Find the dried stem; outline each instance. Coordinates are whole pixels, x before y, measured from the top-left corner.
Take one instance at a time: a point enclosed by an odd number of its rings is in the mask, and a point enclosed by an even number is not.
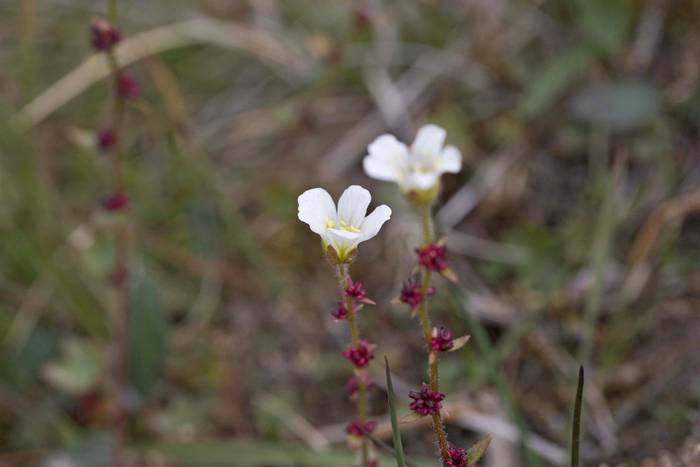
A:
[[[349,279],[348,267],[345,263],[338,265],[338,275],[340,296],[347,310],[347,318],[350,330],[352,346],[358,346],[360,339],[359,328],[357,322],[353,297],[345,293],[345,289]],[[364,426],[368,418],[367,383],[367,378],[366,371],[361,368],[355,368],[354,371],[358,382],[357,403],[357,412],[360,423]],[[369,448],[367,436],[361,437],[361,445],[362,467],[369,467]]]
[[[433,391],[439,392],[439,358],[438,353],[432,350],[432,328],[429,316],[427,301],[430,284],[431,275],[431,271],[426,268],[424,272],[421,287],[421,302],[418,310],[418,314],[424,337],[426,349],[428,356],[430,376],[430,386]],[[433,421],[432,425],[436,435],[441,456],[443,463],[446,463],[449,459],[447,438],[441,414],[438,412],[432,416]],[[423,232],[423,240],[425,245],[429,245],[434,241],[431,208],[430,204],[426,204],[421,207],[421,213]]]

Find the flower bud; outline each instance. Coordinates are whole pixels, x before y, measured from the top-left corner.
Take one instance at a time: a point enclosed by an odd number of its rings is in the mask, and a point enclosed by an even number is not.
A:
[[[125,99],[130,99],[138,97],[140,90],[138,82],[129,74],[125,73],[119,73],[117,80],[117,89],[119,96]]]
[[[344,291],[346,295],[353,298],[357,300],[362,300],[367,297],[365,292],[363,286],[362,282],[358,281],[353,281],[352,278],[348,278],[346,286]]]
[[[431,243],[431,244],[415,249],[419,264],[428,270],[440,273],[448,269],[446,248],[442,245],[435,243]]]
[[[449,446],[448,449],[448,459],[445,464],[446,467],[468,467],[468,457],[466,449]]]
[[[122,193],[114,193],[103,199],[102,204],[103,209],[108,211],[113,212],[119,211],[124,209],[128,206],[129,202],[128,196]]]
[[[443,326],[439,327],[433,327],[432,331],[431,342],[431,347],[433,351],[446,352],[453,348],[454,344],[451,332]]]
[[[331,315],[338,320],[343,320],[347,319],[348,313],[348,311],[346,305],[342,302],[338,302],[336,307],[335,310],[331,312]]]
[[[112,49],[115,45],[119,43],[121,39],[121,34],[119,30],[106,20],[102,19],[97,19],[92,23],[91,30],[91,40],[93,48],[98,51],[104,51]]]
[[[350,378],[348,380],[346,384],[346,389],[348,394],[351,398],[355,396],[359,390],[361,384],[367,389],[373,388],[374,384],[365,373],[360,376],[354,375]]]
[[[409,408],[419,415],[424,416],[438,414],[442,407],[442,402],[445,398],[445,394],[435,391],[433,391],[430,386],[423,382],[420,391],[413,391],[409,392],[409,397],[414,400],[410,404]]]
[[[423,300],[422,287],[419,278],[414,277],[404,281],[400,294],[399,301],[408,305],[414,310],[420,306]],[[426,291],[426,296],[430,296],[434,295],[435,291],[434,287],[429,287]]]
[[[107,151],[116,145],[118,138],[117,133],[111,128],[106,128],[98,131],[96,136],[96,140],[97,148],[101,151]]]
[[[358,420],[352,420],[346,427],[346,432],[350,435],[360,437],[373,432],[376,427],[376,421],[370,421],[362,422]]]
[[[369,363],[374,357],[371,346],[368,341],[363,339],[359,341],[358,346],[350,347],[341,354],[352,362],[357,368],[362,368],[368,365]]]

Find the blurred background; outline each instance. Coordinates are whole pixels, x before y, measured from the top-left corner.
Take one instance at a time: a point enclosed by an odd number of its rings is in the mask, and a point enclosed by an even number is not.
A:
[[[447,177],[436,212],[438,229],[447,237],[458,286],[437,280],[432,319],[472,338],[470,344],[442,360],[442,385],[448,396],[448,431],[451,442],[466,447],[489,432],[494,437],[482,466],[567,466],[571,418],[579,361],[587,368],[582,447],[582,465],[699,465],[700,339],[700,164],[697,122],[700,117],[700,3],[693,0],[481,0],[362,1],[119,0],[120,62],[139,82],[140,96],[128,102],[123,133],[125,184],[131,202],[127,217],[103,211],[101,201],[109,192],[110,164],[96,147],[95,135],[109,120],[111,100],[104,59],[90,47],[90,21],[106,14],[106,2],[89,0],[0,0],[0,466],[104,466],[112,443],[109,360],[114,292],[108,281],[114,265],[113,222],[128,222],[131,295],[128,416],[129,465],[165,466],[350,466],[355,461],[345,445],[344,425],[354,410],[343,389],[351,368],[339,353],[347,343],[347,327],[330,316],[337,298],[334,277],[319,248],[317,236],[296,219],[296,196],[308,187],[324,186],[335,198],[352,182],[371,189],[375,204],[388,203],[395,213],[377,238],[364,244],[352,271],[379,305],[361,312],[362,332],[379,346],[371,371],[378,385],[370,399],[378,437],[390,442],[382,359],[390,358],[402,417],[408,413],[407,392],[418,386],[426,371],[418,326],[404,306],[389,304],[411,270],[420,223],[395,186],[368,179],[360,168],[368,142],[387,131],[410,143],[418,126],[431,121],[444,127],[465,158],[463,172]],[[432,435],[427,425],[406,419],[402,426],[407,455],[420,465],[436,465]]]

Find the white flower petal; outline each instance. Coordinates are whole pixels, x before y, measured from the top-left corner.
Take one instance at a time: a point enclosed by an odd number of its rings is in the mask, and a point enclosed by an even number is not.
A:
[[[433,124],[429,124],[420,128],[412,145],[411,148],[412,155],[419,157],[419,158],[432,155],[436,156],[441,153],[446,135],[445,130],[438,126]]]
[[[312,231],[324,237],[328,220],[336,221],[336,212],[335,203],[327,191],[321,188],[315,188],[304,191],[298,198],[298,219],[309,225]]]
[[[339,257],[343,257],[350,251],[356,248],[358,243],[362,240],[362,232],[352,232],[340,229],[328,229],[326,233],[328,242],[336,251]]]
[[[328,229],[329,236],[335,240],[339,240],[342,242],[354,242],[362,237],[362,232],[353,232],[341,229],[332,229]]]
[[[380,205],[372,213],[365,218],[361,228],[362,232],[362,241],[370,239],[377,235],[383,224],[390,219],[392,212],[390,208],[386,205]]]
[[[408,176],[404,181],[402,185],[403,191],[418,190],[427,190],[431,188],[438,182],[439,176],[438,172],[432,172],[428,173],[414,173]]]
[[[363,159],[363,168],[368,176],[379,180],[390,181],[397,181],[403,176],[408,159],[408,150],[405,144],[401,143],[392,135],[385,134],[375,139],[368,147],[369,154]]]
[[[456,173],[460,172],[462,165],[462,159],[460,151],[454,146],[448,145],[443,151],[441,155],[440,172],[443,173]]]
[[[368,155],[363,160],[363,168],[367,176],[378,180],[395,182],[401,179],[401,172],[397,169],[396,165],[387,160],[376,156]]]
[[[345,190],[341,196],[338,203],[338,221],[347,223],[347,225],[358,229],[365,217],[366,212],[371,200],[371,196],[369,191],[362,187],[357,185],[352,185]]]

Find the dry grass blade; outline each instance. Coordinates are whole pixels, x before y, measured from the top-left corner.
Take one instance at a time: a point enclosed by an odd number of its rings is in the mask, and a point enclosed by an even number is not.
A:
[[[125,66],[147,57],[172,49],[199,43],[213,44],[226,48],[243,50],[256,56],[265,61],[285,68],[285,76],[290,72],[299,75],[308,69],[308,62],[300,50],[292,46],[293,42],[288,40],[282,41],[275,38],[268,32],[242,25],[206,18],[195,18],[133,35],[122,42],[116,51],[118,62]],[[108,65],[101,55],[93,55],[43,92],[24,107],[18,116],[19,121],[29,126],[37,125],[59,108],[80,94],[93,84],[109,76]]]

